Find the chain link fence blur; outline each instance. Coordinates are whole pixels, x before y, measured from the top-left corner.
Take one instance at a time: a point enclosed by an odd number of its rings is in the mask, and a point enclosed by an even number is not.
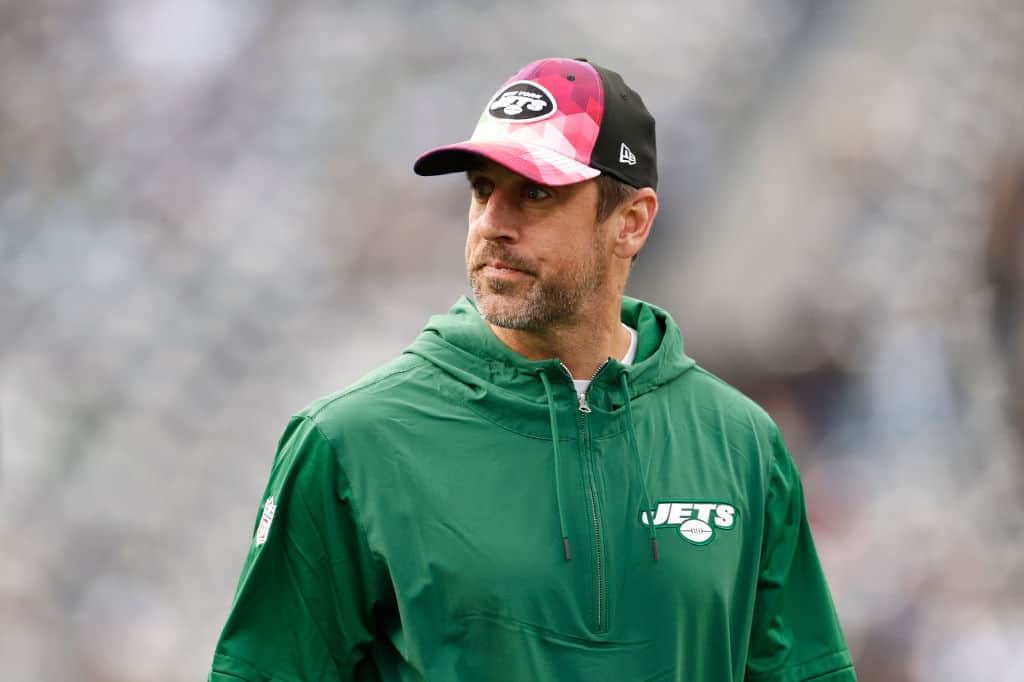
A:
[[[1024,5],[1018,0],[805,0],[621,3],[363,2],[339,0],[0,0],[0,681],[160,682],[203,678],[233,593],[279,433],[292,412],[400,352],[427,319],[467,291],[462,260],[466,193],[461,178],[422,179],[410,172],[417,153],[468,135],[487,96],[513,70],[539,56],[584,56],[618,71],[642,94],[658,122],[662,210],[628,292],[669,308],[683,329],[690,355],[761,402],[777,418],[803,473],[818,545],[862,682],[1010,682],[1024,678],[1018,646],[1024,639],[1024,334]]]

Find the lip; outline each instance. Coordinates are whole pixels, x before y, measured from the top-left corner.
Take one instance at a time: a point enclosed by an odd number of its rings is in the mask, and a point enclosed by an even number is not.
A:
[[[500,261],[493,261],[489,262],[485,262],[480,268],[492,275],[529,275],[530,273],[526,271],[509,265]]]

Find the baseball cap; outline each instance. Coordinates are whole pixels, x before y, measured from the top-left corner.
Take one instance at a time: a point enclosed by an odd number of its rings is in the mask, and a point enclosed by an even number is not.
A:
[[[414,171],[420,175],[438,175],[468,170],[480,155],[540,184],[556,186],[578,183],[604,173],[636,188],[658,186],[654,120],[639,95],[625,83],[619,74],[583,59],[547,58],[530,63],[508,79],[488,102],[470,139],[430,150],[415,160]]]

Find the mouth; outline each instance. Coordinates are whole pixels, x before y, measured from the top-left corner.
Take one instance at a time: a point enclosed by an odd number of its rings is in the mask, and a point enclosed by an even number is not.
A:
[[[505,266],[485,264],[482,269],[486,274],[494,276],[504,276],[527,275],[528,273],[518,269]]]
[[[490,276],[506,277],[522,275],[532,276],[533,272],[504,261],[493,260],[495,261],[486,261],[478,265],[477,269]]]

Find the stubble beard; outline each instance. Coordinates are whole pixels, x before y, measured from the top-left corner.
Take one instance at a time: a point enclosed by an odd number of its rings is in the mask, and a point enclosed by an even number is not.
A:
[[[486,321],[495,326],[512,330],[536,332],[576,320],[586,301],[604,285],[607,274],[607,265],[595,242],[586,262],[566,277],[541,279],[536,273],[510,281],[487,277],[476,264],[484,260],[478,257],[469,264],[468,275],[479,312]],[[502,261],[511,262],[499,253],[488,253]]]

